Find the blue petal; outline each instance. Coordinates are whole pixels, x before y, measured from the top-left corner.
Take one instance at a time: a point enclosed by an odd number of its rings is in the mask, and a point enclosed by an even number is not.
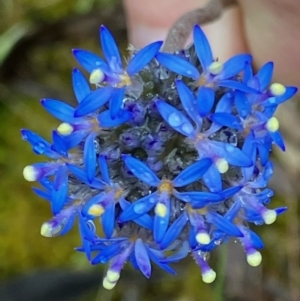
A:
[[[210,143],[214,151],[220,158],[224,158],[229,164],[236,166],[245,167],[249,167],[253,165],[252,159],[250,158],[245,154],[239,148],[234,146],[229,143],[226,143],[214,141],[210,141]]]
[[[269,85],[271,81],[273,74],[274,63],[272,62],[268,62],[262,66],[256,75],[256,76],[259,79],[260,91],[265,91],[265,90]]]
[[[282,214],[286,212],[288,209],[288,207],[280,207],[275,209],[277,216]]]
[[[214,122],[220,125],[235,129],[239,130],[239,131],[243,130],[243,126],[242,128],[239,118],[229,113],[225,113],[219,112],[218,113],[214,113],[209,116],[210,119]]]
[[[219,229],[225,233],[229,235],[239,237],[243,237],[243,233],[239,230],[239,228],[229,221],[222,216],[214,212],[208,212],[206,215],[207,221],[211,223],[217,227]]]
[[[220,173],[214,164],[213,164],[203,176],[203,180],[205,184],[209,189],[212,192],[218,192],[222,190],[222,182]]]
[[[227,199],[233,196],[243,188],[243,186],[233,186],[235,187],[231,187],[226,189],[221,192],[220,191],[220,195],[221,195],[223,199]]]
[[[157,205],[159,204],[163,204],[166,208],[166,212],[165,216],[161,216],[157,214],[155,214],[154,220],[153,233],[154,241],[158,244],[161,242],[167,230],[169,224],[170,216],[170,200],[168,195],[162,194],[161,194],[157,203]]]
[[[246,62],[247,63],[251,63],[252,59],[252,56],[248,54],[239,54],[237,55],[236,55],[231,58],[224,63],[222,72],[220,75],[223,79],[227,79],[235,76],[243,70],[244,70]]]
[[[239,201],[235,201],[228,211],[226,212],[225,216],[224,216],[226,220],[231,221],[232,221],[236,218],[240,211],[241,207],[241,202]]]
[[[254,232],[249,229],[248,232],[250,236],[250,239],[252,244],[255,249],[262,249],[264,248],[264,244],[261,238]]]
[[[70,216],[59,235],[60,236],[67,234],[72,228],[75,222],[76,218],[76,216],[78,215],[74,214]]]
[[[265,140],[265,142],[259,142],[256,144],[259,154],[261,163],[263,166],[268,162],[269,158],[269,156],[271,148],[271,140]]]
[[[220,195],[215,193],[205,192],[192,191],[190,192],[175,192],[174,195],[179,199],[185,202],[191,203],[192,207],[195,208],[201,208],[211,203],[213,203],[218,202],[223,200],[223,197]]]
[[[282,136],[279,131],[275,131],[277,132],[269,132],[269,134],[274,142],[275,142],[278,147],[283,151],[285,151],[285,144]]]
[[[246,94],[243,92],[239,91],[235,91],[235,102],[237,110],[239,114],[242,118],[246,118],[251,112],[251,105],[247,98]]]
[[[242,91],[248,93],[252,93],[257,94],[258,92],[258,91],[252,88],[247,86],[244,84],[243,83],[231,80],[221,80],[219,81],[218,82],[218,86],[229,88],[235,90],[237,90]]]
[[[273,107],[273,105],[276,109],[277,105],[278,105],[284,102],[292,97],[297,93],[298,89],[295,87],[286,87],[285,86],[286,90],[284,94],[280,96],[272,97],[268,98],[267,101],[262,104],[265,106],[269,106]]]
[[[173,128],[185,136],[189,137],[193,135],[195,132],[193,126],[189,120],[179,111],[172,106],[161,100],[157,100],[156,102],[156,106],[163,119]]]
[[[48,201],[50,202],[52,201],[52,197],[50,193],[35,187],[32,187],[32,189],[39,197],[43,198]]]
[[[52,115],[56,118],[64,122],[73,123],[76,121],[76,117],[75,119],[74,116],[75,109],[69,105],[63,102],[57,100],[49,99],[42,99],[41,102],[42,106],[46,109],[46,111]]]
[[[157,187],[161,182],[159,178],[156,175],[147,165],[140,161],[129,155],[122,155],[122,158],[124,162],[127,167],[137,178],[150,186],[154,186]]]
[[[86,79],[81,71],[76,68],[73,70],[72,77],[73,88],[75,95],[75,96],[79,104],[91,91],[90,87]]]
[[[135,243],[135,246],[134,251],[137,264],[139,268],[146,278],[149,278],[151,275],[151,265],[149,257],[147,251],[143,242],[141,238],[138,238]]]
[[[123,68],[122,67],[122,63],[119,50],[114,39],[112,35],[106,27],[102,25],[100,31],[100,38],[101,42],[102,50],[107,61],[112,71],[118,71]]]
[[[251,64],[248,62],[245,63],[244,74],[243,79],[243,83],[247,84],[249,80],[253,77],[253,72]]]
[[[194,27],[193,34],[194,43],[197,55],[201,63],[201,65],[205,71],[206,71],[208,67],[212,64],[213,60],[213,57],[210,45],[208,40],[205,34],[202,30],[199,25],[195,25]]]
[[[51,147],[51,149],[59,154],[63,157],[67,158],[68,156],[68,150],[65,144],[63,139],[62,138],[57,132],[58,131],[53,131],[52,133],[52,137],[53,143]]]
[[[210,112],[214,104],[215,98],[215,94],[213,90],[209,88],[207,88],[203,86],[198,90],[197,101],[197,105],[198,111],[201,117],[203,117],[207,116]]]
[[[143,69],[149,62],[151,62],[159,50],[163,42],[159,41],[158,41],[148,45],[137,52],[130,61],[127,68],[127,72],[129,76],[131,76],[137,73]]]
[[[76,131],[67,136],[62,136],[60,137],[63,142],[64,143],[67,150],[71,149],[75,147],[87,136],[87,132],[85,131]]]
[[[109,99],[110,98],[113,91],[113,88],[109,87],[101,87],[94,91],[89,94],[82,100],[76,109],[73,116],[78,117],[83,116],[94,112],[103,106]]]
[[[196,100],[194,95],[192,91],[188,88],[184,82],[180,80],[176,80],[176,83],[178,94],[180,98],[182,104],[185,110],[188,114],[195,122],[197,124],[200,126],[202,124],[202,120],[196,110],[196,108],[195,104]]]
[[[105,210],[101,217],[102,227],[106,238],[111,238],[112,235],[114,230],[115,220],[115,204],[113,199],[105,208]]]
[[[161,249],[164,249],[168,247],[181,233],[187,222],[187,217],[186,212],[183,212],[173,223],[169,228],[160,244]]]
[[[189,251],[189,246],[187,241],[184,241],[182,247],[174,254],[166,258],[160,260],[160,262],[165,263],[177,262],[184,258],[188,255]]]
[[[157,265],[162,269],[167,272],[171,274],[176,275],[176,272],[170,267],[168,265],[161,262],[160,261],[162,258],[161,252],[157,250],[152,249],[148,247],[147,246],[147,250],[149,258]]]
[[[117,116],[121,109],[123,103],[125,91],[125,87],[121,87],[123,88],[118,88],[113,90],[110,100],[109,105],[109,109],[111,116],[112,119],[116,119]]]
[[[126,209],[122,212],[119,218],[119,222],[123,223],[124,222],[128,221],[133,220],[143,215],[151,210],[155,205],[157,201],[157,195],[156,193],[152,193],[138,200],[133,203]]]
[[[73,54],[78,62],[86,71],[90,73],[94,70],[100,68],[103,72],[107,73],[109,69],[105,61],[97,55],[89,51],[78,49],[73,49]]]
[[[43,187],[49,191],[51,191],[53,188],[53,182],[49,180],[49,179],[45,177],[46,178],[41,179],[39,182]]]
[[[200,179],[203,175],[209,168],[212,164],[212,160],[208,158],[204,158],[192,164],[182,171],[172,182],[173,186],[176,187],[182,187],[187,185]]]
[[[94,179],[91,183],[88,181],[86,173],[80,168],[76,166],[69,164],[67,164],[68,169],[72,172],[73,175],[81,181],[90,186],[91,187],[101,190],[106,188],[107,187],[104,182],[103,182],[97,178],[94,178]]]
[[[192,79],[196,80],[200,78],[200,74],[196,67],[191,64],[187,60],[175,55],[166,53],[157,53],[156,58],[160,64],[164,66],[166,68],[179,75],[185,76]]]
[[[133,116],[131,112],[125,110],[121,110],[116,118],[114,119],[111,118],[111,112],[109,111],[105,111],[99,114],[98,119],[98,121],[101,127],[108,128],[118,126],[132,119],[132,115]]]
[[[96,133],[91,133],[87,138],[85,141],[84,146],[84,153],[83,157],[85,170],[87,175],[87,178],[90,183],[92,182],[95,176],[96,170],[96,149],[94,140],[95,140]]]
[[[220,100],[218,102],[215,111],[215,113],[219,112],[230,113],[232,112],[233,102],[233,96],[234,94],[230,92],[229,92],[225,94],[224,94]]]
[[[109,245],[98,253],[98,255],[93,258],[91,262],[94,265],[100,263],[106,263],[111,259],[116,256],[122,251],[121,244],[120,242],[117,242],[110,245]]]
[[[66,202],[68,194],[68,171],[66,167],[62,165],[57,171],[54,180],[54,186],[52,192],[52,203],[51,201],[52,213],[55,215],[59,213],[63,208]]]
[[[104,155],[101,154],[99,157],[99,165],[101,173],[102,178],[105,183],[109,185],[111,184],[110,179],[108,168],[108,166]]]

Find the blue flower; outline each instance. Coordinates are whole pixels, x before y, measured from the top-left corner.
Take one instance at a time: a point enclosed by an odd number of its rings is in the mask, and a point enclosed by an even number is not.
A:
[[[23,173],[26,180],[39,182],[43,188],[33,188],[35,193],[49,202],[53,217],[42,225],[41,234],[50,237],[66,234],[78,219],[81,246],[77,250],[84,253],[92,265],[109,263],[108,269],[102,284],[107,290],[115,287],[124,264],[128,261],[147,278],[151,276],[153,262],[166,272],[176,274],[169,264],[177,262],[191,254],[201,271],[203,282],[212,283],[217,275],[208,262],[209,254],[232,238],[240,241],[250,266],[259,266],[262,256],[259,250],[264,247],[262,240],[252,229],[252,225],[272,224],[287,208],[268,208],[274,192],[268,188],[268,183],[275,170],[269,156],[273,142],[284,150],[284,141],[279,131],[279,122],[274,115],[276,108],[297,93],[297,88],[271,82],[274,67],[272,62],[268,62],[254,75],[251,65],[251,55],[245,54],[236,55],[223,64],[214,59],[207,39],[200,27],[196,24],[193,31],[194,45],[173,54],[159,52],[162,42],[155,42],[138,51],[132,49],[127,64],[123,65],[118,48],[110,32],[103,25],[99,34],[105,59],[85,50],[74,50],[75,58],[90,75],[89,83],[78,69],[74,69],[72,74],[73,90],[78,104],[75,108],[59,100],[47,98],[40,102],[48,112],[62,122],[52,133],[51,143],[30,130],[22,130],[22,138],[30,144],[34,153],[47,157],[46,161],[26,166]]]
[[[127,86],[132,85],[132,78],[146,66],[155,56],[163,43],[159,41],[146,46],[135,54],[128,63],[128,67],[124,70],[121,58],[120,53],[113,37],[105,26],[101,26],[100,35],[101,45],[106,61],[105,61],[96,55],[88,51],[76,49],[73,52],[75,57],[85,70],[90,73],[90,83],[98,85],[106,85],[107,87],[98,89],[101,96],[105,88],[110,94],[110,111],[112,119],[116,118],[121,108]],[[76,116],[81,116],[86,114],[82,112],[82,107],[88,106],[89,100],[84,100],[79,106],[76,111]],[[102,98],[99,94],[100,100]]]

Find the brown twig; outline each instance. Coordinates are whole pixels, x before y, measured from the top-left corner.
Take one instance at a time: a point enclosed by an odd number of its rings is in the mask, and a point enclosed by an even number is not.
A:
[[[162,49],[163,52],[169,52],[171,53],[183,48],[195,24],[204,24],[215,20],[220,17],[224,8],[232,5],[237,2],[234,0],[210,0],[207,5],[203,7],[196,10],[191,11],[185,14],[177,21],[174,24],[170,30],[163,46]]]

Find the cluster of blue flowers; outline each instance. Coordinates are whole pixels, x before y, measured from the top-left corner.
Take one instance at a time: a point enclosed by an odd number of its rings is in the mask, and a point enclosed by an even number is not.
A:
[[[214,58],[205,34],[199,26],[195,24],[193,32],[194,44],[190,47],[172,54],[160,52],[162,42],[155,42],[138,51],[131,49],[130,58],[124,67],[118,48],[110,32],[102,25],[100,32],[101,45],[105,60],[90,51],[78,49],[73,51],[74,56],[89,76],[89,83],[81,71],[75,68],[72,74],[74,94],[78,102],[77,108],[55,99],[43,99],[41,103],[45,110],[62,122],[52,133],[52,143],[29,130],[22,130],[22,138],[28,142],[36,154],[46,156],[50,160],[25,167],[23,173],[26,180],[39,182],[43,188],[33,188],[34,192],[51,203],[53,218],[41,226],[41,235],[49,237],[65,234],[72,228],[77,217],[82,244],[77,250],[85,253],[91,264],[108,263],[108,269],[102,285],[109,290],[117,284],[123,264],[128,261],[148,278],[151,274],[151,261],[167,272],[176,274],[169,264],[180,260],[190,253],[201,269],[203,281],[207,283],[214,281],[216,274],[208,264],[209,253],[219,245],[225,243],[232,237],[239,240],[245,251],[248,263],[254,267],[261,263],[260,249],[264,247],[260,237],[250,229],[249,225],[272,224],[286,208],[267,209],[273,191],[265,187],[273,173],[273,164],[268,160],[273,142],[284,151],[285,146],[279,130],[279,122],[273,115],[279,105],[293,96],[298,90],[294,87],[286,87],[278,83],[270,84],[273,71],[273,62],[268,62],[254,75],[251,66],[251,54],[236,55],[223,64]]]

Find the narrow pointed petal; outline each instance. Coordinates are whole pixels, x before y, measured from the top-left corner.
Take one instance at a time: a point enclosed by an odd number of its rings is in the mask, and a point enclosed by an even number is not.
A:
[[[75,95],[76,98],[79,104],[91,91],[90,87],[85,77],[81,71],[76,68],[73,69],[72,78],[73,88]]]
[[[256,75],[256,76],[259,79],[260,91],[265,91],[269,85],[271,81],[273,75],[274,63],[272,62],[267,62],[266,64],[262,66]]]
[[[285,87],[286,89],[285,93],[281,96],[273,97],[268,98],[266,102],[263,103],[263,105],[267,107],[272,106],[276,107],[280,104],[288,100],[296,94],[298,90],[298,88],[294,87]]]
[[[160,244],[161,249],[165,249],[166,248],[179,236],[186,224],[188,219],[186,213],[184,212],[177,218],[169,228]]]
[[[250,236],[251,243],[252,243],[254,248],[257,249],[262,249],[264,248],[264,244],[261,238],[254,232],[249,229],[248,231]]]
[[[104,212],[102,216],[101,217],[102,227],[106,238],[111,238],[112,235],[114,230],[115,220],[115,204],[113,199],[110,204],[107,206],[106,207]]]
[[[101,87],[86,96],[79,104],[74,113],[75,118],[76,117],[80,117],[88,114],[93,113],[100,108],[108,101],[112,94],[113,90],[113,88],[109,87]]]
[[[54,186],[52,192],[52,203],[51,201],[52,213],[55,215],[59,213],[63,208],[67,199],[68,193],[68,171],[66,167],[62,166],[57,170],[54,181]]]
[[[109,30],[104,26],[102,24],[100,31],[100,38],[101,42],[102,50],[107,61],[113,71],[117,71],[111,66],[111,62],[115,62],[113,63],[120,68],[122,68],[122,63],[119,50],[113,37]]]
[[[233,186],[235,187],[231,187],[226,189],[221,192],[220,191],[220,195],[223,199],[227,199],[233,196],[240,191],[243,187],[244,186]]]
[[[215,192],[220,192],[222,189],[222,181],[220,173],[214,164],[213,164],[203,176],[203,180],[205,184],[209,189],[212,192],[217,193]]]
[[[174,254],[166,258],[160,260],[160,262],[165,263],[177,262],[184,258],[188,255],[189,251],[189,246],[187,241],[184,241],[182,247]]]
[[[222,73],[222,75],[221,75],[223,79],[228,79],[237,75],[242,71],[244,70],[246,62],[247,63],[251,63],[252,59],[252,56],[248,54],[239,54],[234,56],[224,63]]]
[[[58,131],[53,131],[52,134],[52,139],[53,143],[51,147],[51,149],[59,154],[63,157],[67,158],[68,156],[68,150],[65,144],[63,139],[61,137],[57,132]]]
[[[107,128],[118,126],[131,120],[133,115],[132,114],[131,112],[124,110],[119,111],[118,116],[113,119],[111,117],[111,112],[108,110],[99,114],[98,119],[100,126],[100,127]]]
[[[225,233],[232,236],[239,237],[243,237],[243,233],[239,230],[237,226],[230,222],[222,216],[214,212],[210,212],[206,214],[207,220],[209,222],[216,226],[219,229]]]
[[[215,153],[221,158],[223,158],[230,164],[236,166],[245,167],[249,167],[253,165],[252,159],[250,158],[245,154],[239,148],[232,145],[228,143],[219,142],[215,141],[210,142],[213,148]]]
[[[143,242],[140,238],[138,238],[135,243],[135,249],[134,249],[136,261],[139,268],[146,278],[149,278],[151,275],[151,265],[149,257],[146,249]]]
[[[256,144],[259,154],[261,163],[263,166],[268,162],[269,158],[269,156],[271,148],[271,139],[267,139],[269,140],[261,143],[262,142],[260,142]]]
[[[99,68],[104,72],[108,72],[108,67],[105,61],[97,55],[89,51],[84,50],[80,49],[73,49],[73,54],[78,62],[86,71],[90,73],[94,70]]]
[[[69,150],[79,145],[80,142],[86,137],[88,133],[85,131],[76,131],[67,136],[61,136],[61,139],[65,145],[67,150]]]
[[[237,216],[239,214],[241,207],[241,202],[239,201],[235,201],[228,211],[226,213],[224,217],[227,220],[232,222]]]
[[[130,171],[139,179],[150,186],[154,186],[156,187],[160,184],[160,180],[152,170],[145,164],[139,160],[129,155],[122,155],[122,158],[125,164]]]
[[[168,195],[162,194],[160,195],[159,196],[159,200],[155,208],[155,215],[154,220],[153,233],[154,241],[158,244],[161,242],[167,230],[169,224],[170,216],[170,200]],[[158,210],[157,209],[159,206],[163,207],[163,214],[160,213],[162,212],[157,212]]]
[[[204,70],[206,71],[208,67],[212,64],[213,60],[213,57],[211,48],[208,40],[205,34],[199,25],[195,25],[194,28],[193,32],[193,36],[196,52],[199,59]]]
[[[179,132],[185,136],[189,137],[193,135],[195,132],[194,128],[190,121],[179,111],[172,106],[161,100],[157,100],[156,102],[156,106],[163,119],[174,129]]]
[[[196,80],[200,78],[200,76],[199,72],[195,66],[194,66],[186,60],[185,59],[175,55],[166,53],[158,53],[156,56],[157,61],[166,68],[173,72],[174,72],[179,75],[185,76],[192,79]]]
[[[159,50],[163,42],[161,41],[157,41],[146,46],[137,52],[130,61],[127,68],[127,72],[129,76],[131,76],[137,73],[143,69],[148,63],[150,63],[155,56]]]
[[[215,113],[219,112],[230,113],[232,112],[232,109],[234,101],[234,94],[231,92],[227,92],[229,93],[224,94],[217,104],[215,111]]]
[[[150,248],[146,246],[149,258],[158,266],[165,271],[171,274],[176,275],[176,272],[170,267],[166,264],[159,261],[163,258],[163,256],[160,252],[160,251]]]
[[[257,94],[258,92],[258,91],[252,88],[247,86],[244,84],[243,83],[231,80],[220,80],[219,82],[218,80],[218,85],[222,87],[230,88],[230,89],[242,91],[248,93],[252,93]]]
[[[102,263],[102,264],[106,263],[111,259],[118,255],[120,253],[121,249],[121,244],[119,241],[108,246],[102,250],[92,259],[91,264],[96,265],[94,264]]]
[[[213,90],[214,89],[207,88],[203,86],[198,90],[197,101],[197,105],[198,111],[201,117],[203,117],[207,116],[210,112],[214,104],[215,98],[215,94]]]
[[[247,84],[249,80],[253,77],[253,72],[252,67],[250,63],[246,62],[244,70],[243,83]]]
[[[57,100],[51,99],[42,99],[41,102],[42,106],[44,107],[46,111],[56,118],[64,122],[72,123],[73,122],[77,120],[74,117],[74,115],[75,109],[69,105],[63,102]]]
[[[158,194],[154,193],[144,197],[133,203],[126,209],[122,212],[119,218],[119,222],[123,223],[124,222],[128,221],[133,220],[143,215],[151,210],[155,205],[157,201],[157,195]]]
[[[67,234],[73,227],[76,219],[77,214],[74,214],[70,216],[59,235],[60,236]]]
[[[237,110],[240,116],[240,117],[245,118],[251,113],[251,105],[247,98],[246,94],[243,92],[239,91],[235,91],[235,102]]]
[[[244,129],[243,128],[240,122],[239,118],[229,113],[223,113],[219,112],[221,113],[214,113],[209,116],[210,119],[214,122],[220,125],[235,129],[240,131]]]
[[[125,91],[125,87],[121,87],[123,88],[118,88],[113,90],[110,100],[109,105],[109,109],[111,116],[112,119],[115,119],[120,111],[123,103]]]
[[[200,127],[202,123],[202,120],[197,112],[195,103],[196,99],[193,93],[186,85],[183,81],[177,79],[176,84],[178,93],[182,104],[185,110],[191,118],[192,119],[194,120],[196,124]]]
[[[272,139],[279,148],[283,151],[285,151],[285,144],[282,136],[279,131],[275,131],[277,132],[269,132],[269,136],[270,135]]]
[[[223,197],[217,193],[192,191],[190,192],[177,192],[177,190],[174,194],[177,198],[183,201],[191,204],[193,208],[198,208],[203,207],[211,203],[213,203],[218,202],[223,200]]]
[[[50,193],[48,192],[35,187],[32,187],[32,189],[34,192],[35,193],[40,197],[50,202],[52,201],[52,197]]]
[[[187,185],[200,179],[203,175],[209,168],[212,164],[212,160],[208,158],[204,158],[192,164],[181,172],[172,182],[173,186],[176,187],[182,187]]]
[[[96,170],[96,152],[95,139],[96,133],[91,133],[87,138],[85,141],[84,146],[84,152],[83,157],[85,170],[87,175],[87,178],[90,183],[92,182],[95,176]]]
[[[99,165],[101,173],[102,178],[105,183],[109,185],[110,185],[110,178],[108,168],[108,166],[104,155],[100,154],[99,159]]]

